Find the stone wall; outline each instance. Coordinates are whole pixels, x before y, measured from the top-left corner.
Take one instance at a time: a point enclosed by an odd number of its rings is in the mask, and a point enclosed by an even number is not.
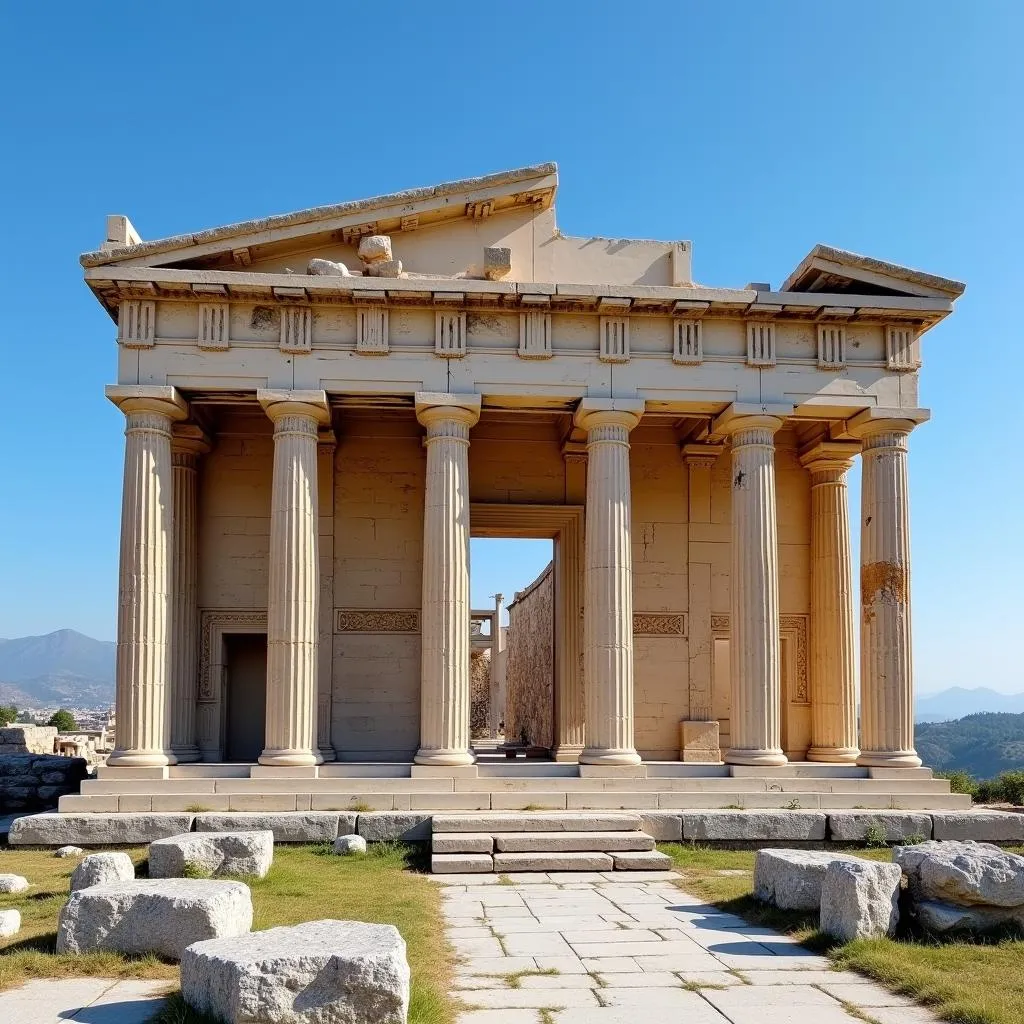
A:
[[[79,792],[81,782],[87,776],[87,765],[85,759],[63,757],[44,754],[20,753],[0,755],[0,814],[21,811],[37,811],[55,807],[60,796]]]
[[[470,702],[471,714],[470,728],[472,738],[481,738],[488,735],[488,725],[490,716],[491,678],[491,650],[471,650],[470,675]]]
[[[506,677],[505,737],[509,743],[524,740],[531,745],[550,747],[554,744],[553,722],[554,620],[553,562],[549,564],[532,584],[516,594],[515,600],[508,606],[509,618]]]
[[[0,729],[0,755],[27,754],[52,754],[54,750],[54,742],[58,733],[57,727],[28,725],[12,725]]]

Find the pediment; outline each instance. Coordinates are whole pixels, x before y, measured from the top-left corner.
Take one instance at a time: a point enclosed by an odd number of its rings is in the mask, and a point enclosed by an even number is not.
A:
[[[837,294],[921,297],[955,299],[964,292],[965,284],[877,259],[819,244],[814,247],[782,285],[780,292],[818,292]]]

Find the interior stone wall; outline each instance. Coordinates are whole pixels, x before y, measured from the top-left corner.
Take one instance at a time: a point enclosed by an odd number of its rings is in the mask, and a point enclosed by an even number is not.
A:
[[[542,573],[508,605],[509,618],[506,675],[505,735],[508,742],[519,742],[524,739],[531,745],[550,747],[554,744],[553,725],[554,609],[553,563],[549,563]]]
[[[487,736],[490,711],[491,651],[487,649],[471,650],[470,673],[470,729],[472,738],[481,738]]]

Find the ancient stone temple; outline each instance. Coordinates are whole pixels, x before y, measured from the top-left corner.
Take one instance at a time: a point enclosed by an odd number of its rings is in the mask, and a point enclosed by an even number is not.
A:
[[[117,372],[105,395],[124,413],[126,433],[118,609],[117,748],[95,784],[68,806],[106,810],[151,809],[338,806],[339,794],[376,793],[384,807],[497,807],[521,768],[557,806],[598,806],[612,779],[634,780],[634,793],[684,792],[688,780],[771,791],[764,779],[802,777],[808,793],[840,792],[827,779],[878,784],[883,802],[895,767],[937,794],[914,750],[907,458],[912,432],[929,417],[917,394],[926,331],[952,311],[961,283],[818,244],[779,286],[709,287],[693,282],[691,243],[572,237],[555,227],[556,166],[548,164],[144,242],[124,216],[109,217],[104,245],[82,257],[86,282],[116,325]],[[470,741],[469,537],[553,538],[554,656],[551,763],[478,762]],[[860,569],[852,566],[846,474],[857,458],[862,466]],[[853,572],[861,574],[860,609],[853,605]],[[120,781],[152,779],[142,791]]]

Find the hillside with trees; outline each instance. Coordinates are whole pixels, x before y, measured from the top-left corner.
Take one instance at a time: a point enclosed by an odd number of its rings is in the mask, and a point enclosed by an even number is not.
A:
[[[990,779],[1003,772],[1024,769],[1024,714],[996,713],[978,713],[954,721],[930,723],[919,723],[916,727],[916,747],[924,764],[941,772],[964,771],[978,779]]]

